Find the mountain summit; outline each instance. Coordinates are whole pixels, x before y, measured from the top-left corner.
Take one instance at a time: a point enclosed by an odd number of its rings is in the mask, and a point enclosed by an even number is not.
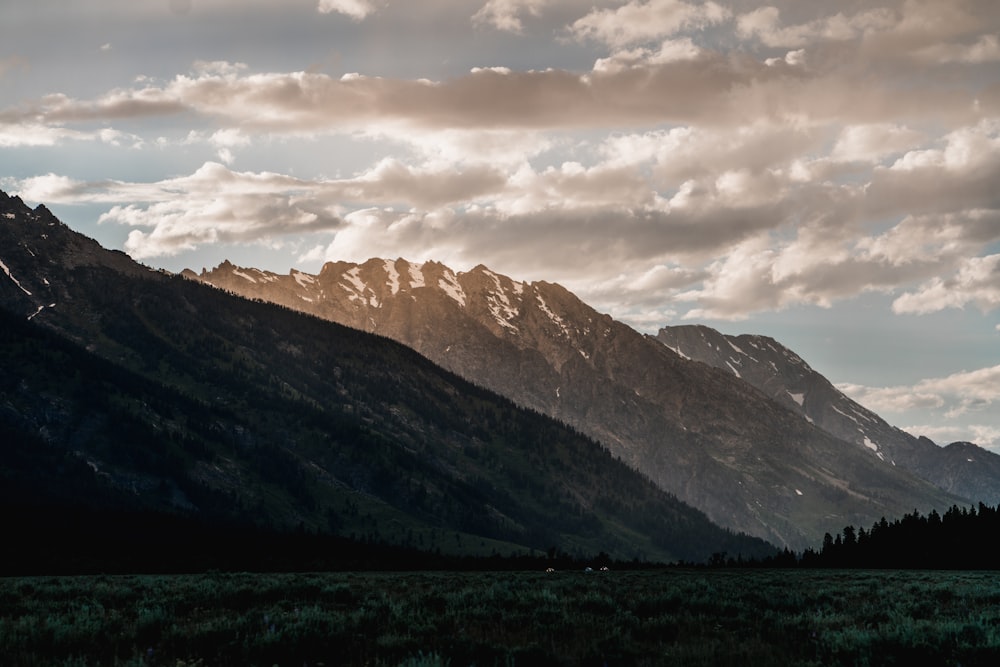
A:
[[[400,341],[461,376],[513,399],[519,404],[568,423],[604,444],[613,454],[652,479],[660,487],[702,510],[718,524],[796,548],[818,545],[824,533],[848,525],[862,525],[917,509],[945,508],[965,499],[949,494],[908,472],[883,463],[873,452],[835,437],[730,373],[683,358],[658,341],[596,311],[556,283],[515,281],[481,266],[461,273],[435,262],[417,264],[402,260],[372,259],[361,264],[343,262],[327,263],[317,276],[294,270],[285,275],[224,263],[214,269],[185,275],[237,294],[268,301]]]
[[[103,517],[140,510],[231,525],[329,535],[458,555],[535,550],[658,560],[705,560],[714,552],[762,556],[774,552],[764,541],[724,530],[610,455],[601,445],[563,425],[463,380],[399,343],[267,303],[248,301],[180,277],[151,270],[70,230],[43,208],[29,209],[21,200],[0,194],[0,379],[0,506],[43,509],[46,517],[88,507]],[[288,278],[293,284],[311,284],[299,273]],[[430,266],[423,280],[438,286]]]
[[[792,351],[769,337],[757,335],[728,336],[708,327],[696,325],[662,327],[657,336],[658,340],[682,356],[729,372],[759,389],[776,401],[838,438],[870,451],[882,462],[902,467],[954,494],[979,502],[994,504],[1000,502],[1000,455],[968,443],[955,443],[941,448],[925,437],[916,437],[889,424],[878,415],[849,398]]]

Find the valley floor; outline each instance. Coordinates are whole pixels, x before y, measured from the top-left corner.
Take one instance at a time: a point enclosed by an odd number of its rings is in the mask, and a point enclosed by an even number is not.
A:
[[[670,570],[589,572],[233,574],[0,578],[0,656],[10,665],[430,665],[890,665],[994,665],[1000,663],[1000,573],[942,571]]]

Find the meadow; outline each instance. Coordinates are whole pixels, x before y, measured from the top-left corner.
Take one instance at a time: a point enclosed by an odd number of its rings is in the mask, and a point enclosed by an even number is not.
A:
[[[666,569],[651,571],[464,572],[150,575],[0,578],[0,656],[4,665],[168,665],[176,667],[220,665],[585,665],[993,665],[1000,664],[1000,574],[994,572],[857,570]]]

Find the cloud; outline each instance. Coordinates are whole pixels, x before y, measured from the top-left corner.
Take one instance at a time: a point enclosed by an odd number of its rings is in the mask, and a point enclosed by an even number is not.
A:
[[[850,125],[842,130],[831,152],[831,160],[849,162],[854,161],[879,162],[886,157],[905,152],[922,144],[926,138],[924,134],[900,125],[889,123],[880,124]]]
[[[246,146],[251,143],[251,139],[239,130],[234,128],[228,128],[214,132],[209,139],[210,143],[217,148],[217,154],[220,160],[227,165],[231,165],[234,161],[235,157],[232,151],[233,148]]]
[[[548,4],[549,0],[488,0],[472,17],[473,23],[478,26],[489,25],[500,31],[519,33],[523,30],[522,15],[526,13],[533,16],[539,16],[542,7]]]
[[[161,182],[151,186],[117,183],[105,188],[90,186],[104,193],[94,195],[98,198],[149,202],[144,206],[136,204],[116,205],[100,216],[98,223],[115,223],[138,228],[130,231],[124,249],[136,259],[169,256],[207,244],[222,243],[243,243],[279,246],[289,235],[336,229],[341,223],[336,210],[301,195],[312,185],[271,173],[235,173],[216,163],[207,163],[191,176]]]
[[[632,44],[653,41],[674,35],[683,30],[698,29],[723,22],[731,16],[730,10],[714,2],[690,3],[679,0],[632,0],[614,9],[595,9],[585,16],[575,21],[569,28],[571,34],[578,39],[598,41],[613,47],[620,47]]]
[[[356,21],[362,20],[377,10],[374,3],[369,0],[319,0],[317,10],[321,13],[339,13],[347,16]]]
[[[1000,365],[991,367],[956,373],[940,378],[923,379],[911,386],[901,386],[876,388],[853,385],[844,385],[841,389],[860,401],[864,400],[868,406],[876,410],[899,411],[927,407],[942,407],[958,401],[961,412],[972,410],[985,409],[1000,400]]]
[[[962,308],[970,304],[975,306],[985,313],[1000,307],[1000,253],[981,257],[975,257],[964,259],[954,274],[944,277],[935,277],[918,287],[915,291],[907,292],[893,301],[892,308],[895,313],[926,314],[950,308]]]
[[[1000,61],[1000,38],[996,35],[982,35],[973,44],[953,43],[939,43],[928,46],[916,52],[916,57],[929,62],[940,63],[960,63],[973,64],[988,63]]]
[[[83,131],[45,124],[16,122],[6,124],[0,116],[0,147],[47,147],[56,146],[69,141],[95,142],[118,146],[125,143],[133,147],[139,146],[143,143],[140,137],[109,128]]]
[[[1000,453],[1000,428],[984,424],[956,425],[955,424],[933,425],[925,424],[921,425],[907,425],[901,429],[913,435],[927,437],[939,444],[949,444],[955,442],[971,442],[996,453]]]
[[[629,49],[618,51],[606,58],[597,59],[593,68],[595,72],[610,74],[620,73],[625,70],[641,68],[653,65],[663,65],[671,62],[695,60],[705,54],[704,50],[696,46],[690,38],[684,38],[664,41],[656,51],[645,48]]]
[[[733,318],[805,304],[825,306],[872,291],[891,295],[897,312],[919,313],[967,305],[997,308],[991,263],[1000,225],[1000,81],[988,66],[999,12],[988,3],[889,0],[872,9],[821,10],[786,2],[747,11],[747,3],[639,0],[582,6],[567,0],[470,0],[461,4],[431,2],[436,15],[522,35],[488,35],[527,44],[524,26],[529,17],[566,27],[575,57],[593,66],[526,69],[486,62],[440,79],[292,71],[259,71],[239,61],[200,61],[173,78],[145,77],[81,100],[59,92],[0,110],[0,145],[17,147],[86,141],[126,145],[143,142],[212,159],[192,175],[146,183],[76,181],[53,173],[21,181],[22,191],[41,201],[107,204],[106,221],[135,226],[128,247],[146,258],[228,238],[240,240],[239,218],[266,243],[283,243],[303,229],[327,235],[307,242],[330,253],[386,254],[493,263],[498,270],[529,272],[570,283],[609,304],[616,290],[634,321],[668,312],[677,317]],[[243,152],[260,159],[261,147],[300,146],[316,137],[350,155],[312,158],[312,179],[232,169]],[[391,3],[303,3],[304,11],[324,10],[361,20],[380,10],[379,20],[418,11]],[[305,212],[272,226],[255,218],[283,204]],[[144,140],[114,128],[155,127]],[[645,284],[658,303],[627,286]],[[554,261],[550,247],[570,248]]]
[[[971,371],[965,371],[938,378],[924,379],[910,386],[872,387],[854,384],[838,384],[838,389],[875,412],[884,413],[904,413],[910,411],[941,413],[944,419],[954,423],[933,429],[922,427],[908,427],[904,430],[936,439],[946,433],[948,438],[968,440],[984,446],[993,447],[999,446],[998,437],[1000,430],[993,426],[961,424],[956,421],[960,417],[971,416],[974,421],[976,413],[992,414],[1000,400],[1000,365]]]
[[[114,89],[87,101],[60,94],[48,95],[30,106],[0,110],[0,120],[9,124],[64,126],[69,124],[164,118],[185,113],[215,127],[288,136],[388,131],[449,130],[564,130],[594,128],[676,125],[718,127],[766,122],[819,126],[826,123],[904,129],[901,118],[935,123],[974,120],[993,110],[1000,117],[1000,101],[971,89],[959,90],[927,77],[902,90],[874,76],[860,80],[836,69],[814,71],[793,65],[771,66],[756,59],[726,54],[697,46],[689,36],[662,40],[652,47],[618,48],[607,57],[599,58],[589,73],[555,69],[519,71],[503,68],[474,68],[466,75],[444,80],[396,79],[350,74],[335,78],[319,72],[249,72],[245,64],[222,62],[198,62],[192,72],[162,83],[143,78],[136,87]],[[689,12],[682,3],[668,3],[673,11]],[[660,4],[624,6],[649,10]]]
[[[896,25],[898,21],[894,12],[884,8],[868,10],[847,16],[841,13],[800,24],[785,26],[780,25],[780,12],[777,7],[767,6],[737,17],[737,33],[745,38],[755,37],[768,47],[798,48],[813,45],[818,41],[844,41],[853,40],[872,32],[885,30]]]

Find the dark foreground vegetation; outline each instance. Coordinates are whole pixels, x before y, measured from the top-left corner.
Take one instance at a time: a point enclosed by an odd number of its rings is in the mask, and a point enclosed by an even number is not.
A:
[[[0,578],[0,651],[4,664],[21,665],[363,665],[904,665],[996,665],[1000,659],[1000,576],[984,572],[676,569],[654,571],[457,573],[211,574],[203,575]]]

